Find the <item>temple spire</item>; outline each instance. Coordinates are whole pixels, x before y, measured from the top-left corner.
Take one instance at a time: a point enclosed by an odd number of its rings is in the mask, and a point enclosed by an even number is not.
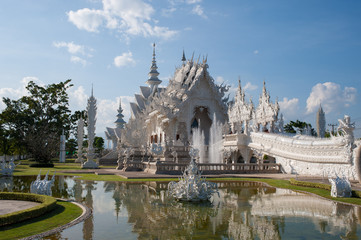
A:
[[[117,116],[117,120],[115,121],[116,127],[122,129],[124,128],[124,124],[126,123],[123,118],[124,118],[124,115],[122,114],[123,110],[121,106],[121,99],[120,97],[119,103],[118,114],[115,116]]]
[[[183,53],[181,61],[183,62],[183,65],[185,65],[186,59],[184,50],[183,48]]]
[[[159,72],[157,70],[158,68],[156,64],[155,51],[155,43],[153,43],[153,54],[152,63],[151,65],[149,75],[148,73],[149,78],[146,82],[152,90],[152,93],[162,81],[158,79]]]
[[[322,108],[321,104],[320,104],[316,117],[316,126],[317,136],[321,138],[324,138],[325,136],[326,128],[326,124],[325,113]]]

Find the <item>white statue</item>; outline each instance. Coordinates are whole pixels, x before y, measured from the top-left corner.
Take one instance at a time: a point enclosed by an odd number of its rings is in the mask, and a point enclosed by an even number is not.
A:
[[[1,160],[0,163],[0,169],[1,169],[0,173],[5,176],[12,176],[13,174],[13,172],[16,166],[20,164],[20,162],[17,164],[14,163],[14,159],[12,157],[9,162],[10,163],[6,163],[6,161],[5,160]]]
[[[191,150],[189,154],[193,157],[190,163],[185,170],[179,182],[175,182],[173,181],[168,184],[168,194],[181,201],[191,201],[193,202],[210,200],[214,192],[219,194],[218,190],[217,185],[218,184],[210,182],[204,180],[206,179],[201,177],[201,173],[198,169],[198,167],[194,159],[198,154],[198,149]]]
[[[93,90],[92,88],[92,93],[89,99],[88,98],[87,112],[87,116],[88,124],[87,128],[88,132],[88,143],[87,156],[87,160],[86,162],[82,164],[82,168],[92,168],[90,169],[98,168],[98,165],[94,160],[95,153],[94,152],[93,144],[95,136],[96,113],[97,108],[96,105],[96,100],[94,96],[93,95]]]
[[[77,124],[78,125],[77,132],[77,137],[78,151],[78,156],[75,162],[80,163],[82,163],[82,157],[83,153],[82,152],[83,146],[84,128],[84,121],[81,116]]]
[[[66,155],[65,148],[65,138],[64,131],[63,129],[62,134],[60,137],[60,147],[59,162],[61,163],[65,163],[65,153]]]
[[[333,179],[329,178],[329,182],[331,183],[331,196],[334,197],[350,197],[352,196],[352,192],[351,185],[348,179],[344,177],[345,178],[339,178],[337,175],[335,179]]]
[[[350,116],[346,115],[345,114],[344,119],[341,120],[341,119],[338,120],[339,124],[338,129],[337,127],[337,132],[341,132],[343,136],[352,141],[354,140],[353,130],[355,129],[355,123],[351,123],[351,119]]]
[[[41,178],[40,174],[41,170],[40,170],[36,180],[32,182],[30,188],[30,192],[33,193],[38,194],[51,196],[52,194],[52,192],[51,187],[53,186],[55,179],[55,172],[51,180],[48,180],[48,176],[49,170],[42,181]]]
[[[151,149],[152,153],[156,154],[157,155],[161,155],[163,152],[163,148],[160,143],[159,145],[158,143],[158,145],[154,143],[151,145]]]

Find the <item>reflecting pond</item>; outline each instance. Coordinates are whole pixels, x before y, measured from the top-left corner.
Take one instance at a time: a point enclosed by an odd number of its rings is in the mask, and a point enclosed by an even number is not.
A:
[[[212,203],[181,203],[167,197],[166,191],[167,183],[159,182],[138,183],[81,181],[71,177],[57,176],[53,189],[53,196],[72,199],[82,203],[93,209],[93,215],[83,222],[45,239],[357,239],[361,238],[361,208],[333,202],[306,194],[298,193],[288,190],[266,187],[259,183],[251,182],[218,182],[220,197],[214,195]],[[31,181],[35,180],[36,176],[26,177],[0,178],[0,191],[14,191],[29,192]]]

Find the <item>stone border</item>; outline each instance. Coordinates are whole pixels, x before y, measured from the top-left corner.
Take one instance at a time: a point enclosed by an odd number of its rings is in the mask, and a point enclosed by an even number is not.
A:
[[[85,220],[92,215],[92,210],[86,206],[82,204],[71,200],[65,199],[57,198],[57,200],[65,201],[66,202],[70,202],[80,207],[83,211],[83,213],[77,218],[70,222],[66,224],[47,231],[45,232],[34,235],[27,237],[19,239],[21,240],[34,240],[38,239],[57,233],[62,231],[67,228],[71,227]]]

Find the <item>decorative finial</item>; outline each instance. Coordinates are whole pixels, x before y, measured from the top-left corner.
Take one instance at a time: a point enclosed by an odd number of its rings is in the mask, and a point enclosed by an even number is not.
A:
[[[93,97],[93,82],[92,84],[91,97]]]
[[[152,90],[153,91],[162,81],[158,79],[159,72],[157,70],[158,68],[156,64],[155,51],[155,43],[153,43],[153,54],[152,63],[151,65],[149,75],[148,73],[149,78],[146,82],[150,87]]]
[[[183,48],[183,53],[182,57],[181,61],[182,59],[183,64],[185,64],[186,59],[184,50]]]

